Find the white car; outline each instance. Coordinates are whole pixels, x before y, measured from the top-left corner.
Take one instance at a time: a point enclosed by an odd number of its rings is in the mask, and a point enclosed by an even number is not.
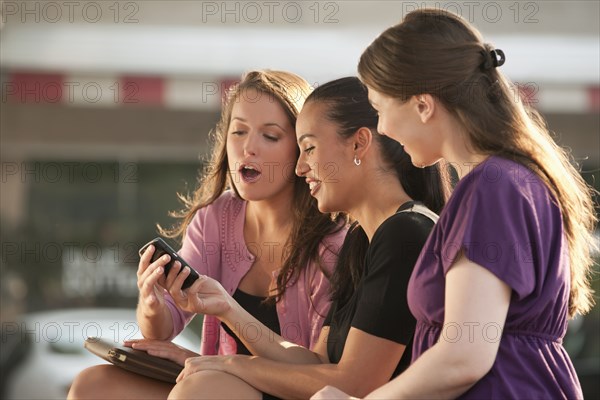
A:
[[[74,377],[85,368],[107,362],[87,351],[83,346],[86,337],[101,337],[119,342],[129,339],[142,337],[136,322],[135,310],[114,308],[106,309],[87,308],[58,310],[28,314],[24,316],[22,322],[12,324],[3,322],[2,353],[6,354],[18,352],[17,346],[21,346],[24,353],[21,361],[12,369],[4,369],[3,373],[7,379],[5,391],[2,395],[7,399],[65,399]],[[174,339],[174,343],[194,351],[199,351],[200,339],[192,330],[187,329]]]

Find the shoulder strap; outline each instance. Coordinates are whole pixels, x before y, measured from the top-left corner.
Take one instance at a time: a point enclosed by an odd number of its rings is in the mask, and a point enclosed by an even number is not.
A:
[[[439,216],[435,213],[426,207],[420,204],[413,204],[410,208],[405,210],[404,210],[398,212],[416,212],[425,216],[432,220],[434,224],[438,222]]]

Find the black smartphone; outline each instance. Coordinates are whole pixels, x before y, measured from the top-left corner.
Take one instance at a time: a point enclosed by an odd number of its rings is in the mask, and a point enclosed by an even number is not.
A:
[[[174,263],[174,262],[179,261],[182,267],[181,272],[186,265],[190,268],[190,273],[184,281],[182,285],[182,289],[185,289],[191,286],[199,277],[198,273],[161,238],[157,237],[146,244],[139,250],[139,255],[142,255],[150,245],[153,245],[155,249],[151,259],[151,263],[154,262],[162,256],[167,254],[172,258],[164,267],[164,274],[167,275]]]

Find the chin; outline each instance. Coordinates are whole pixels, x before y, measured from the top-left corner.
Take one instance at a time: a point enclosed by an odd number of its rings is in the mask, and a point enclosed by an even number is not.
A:
[[[317,209],[318,207],[319,212],[323,213],[327,213],[334,212],[329,209],[329,208],[324,205],[321,204],[323,203],[318,202]]]
[[[341,212],[342,210],[330,201],[328,201],[321,199],[317,199],[317,204],[318,210],[322,213],[330,213]]]
[[[424,157],[420,157],[411,155],[411,161],[413,165],[414,166],[418,168],[424,168],[429,167],[435,164],[440,160],[438,159],[429,159]]]
[[[258,190],[255,190],[258,188],[251,187],[247,187],[246,185],[237,183],[236,186],[237,191],[242,199],[248,201],[258,201],[263,199],[264,195]]]
[[[317,197],[315,199],[317,203],[317,207],[320,212],[323,213],[330,213],[329,208],[326,201],[322,200]]]

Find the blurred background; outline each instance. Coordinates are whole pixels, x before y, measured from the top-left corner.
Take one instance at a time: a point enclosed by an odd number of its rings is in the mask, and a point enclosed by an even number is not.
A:
[[[81,349],[85,336],[113,337],[117,342],[140,334],[135,323],[137,249],[157,235],[156,223],[169,227],[174,221],[166,213],[181,208],[175,193],[193,191],[200,166],[209,149],[208,134],[218,120],[223,91],[252,68],[288,69],[303,76],[315,86],[338,77],[355,74],[357,61],[363,49],[384,29],[400,21],[405,13],[427,5],[452,11],[474,23],[488,40],[508,55],[503,70],[517,85],[516,93],[542,112],[560,144],[570,148],[587,182],[600,189],[600,3],[596,1],[484,1],[444,2],[401,1],[0,1],[0,154],[1,160],[0,232],[1,314],[0,398],[63,398],[76,372],[99,361]],[[573,359],[587,398],[600,398],[600,314],[598,306],[588,315],[571,322],[565,345]],[[199,317],[178,341],[198,350]]]

